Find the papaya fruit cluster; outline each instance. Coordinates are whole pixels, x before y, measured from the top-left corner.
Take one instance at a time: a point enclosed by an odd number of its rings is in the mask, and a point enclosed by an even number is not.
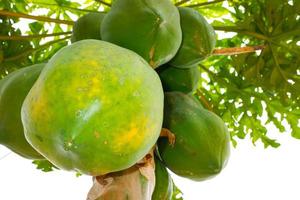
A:
[[[0,143],[22,156],[31,159],[47,159],[60,169],[77,171],[88,175],[97,176],[128,169],[140,160],[156,145],[156,185],[152,199],[170,199],[172,195],[173,182],[166,168],[180,176],[197,181],[208,179],[218,174],[226,165],[229,155],[229,134],[223,121],[214,113],[205,109],[194,94],[201,75],[197,67],[200,62],[212,54],[217,39],[212,27],[199,12],[190,8],[177,8],[168,0],[115,0],[109,13],[90,13],[78,19],[73,28],[72,44],[61,49],[46,63],[24,68],[10,74],[0,81]]]

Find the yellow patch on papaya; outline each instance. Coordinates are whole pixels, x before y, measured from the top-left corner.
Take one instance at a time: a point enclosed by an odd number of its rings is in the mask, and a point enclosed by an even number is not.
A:
[[[127,148],[136,149],[140,148],[141,144],[144,142],[145,138],[145,127],[147,120],[148,119],[143,119],[139,122],[135,122],[130,124],[129,129],[117,135],[119,136],[115,138],[113,142],[114,146],[113,148],[115,152],[120,152],[125,151],[123,150]]]

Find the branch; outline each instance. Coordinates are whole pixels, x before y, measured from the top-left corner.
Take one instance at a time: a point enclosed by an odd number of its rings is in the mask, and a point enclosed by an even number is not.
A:
[[[219,49],[215,49],[212,54],[215,55],[234,55],[250,53],[255,52],[258,50],[262,50],[267,47],[263,45],[258,45],[260,46],[253,46],[239,47],[227,48]]]
[[[52,6],[56,7],[65,8],[71,10],[73,10],[81,12],[98,12],[100,11],[93,10],[83,9],[77,8],[66,6],[56,4],[46,3],[39,2],[35,2],[34,5],[41,5]],[[27,4],[31,3],[27,1],[26,1]]]
[[[252,36],[256,38],[268,41],[271,39],[266,36],[265,35],[254,32],[248,31],[249,30],[244,30],[238,27],[234,26],[213,26],[213,28],[217,31],[233,32],[237,32],[238,33],[247,35]]]
[[[47,17],[39,16],[34,16],[22,13],[18,13],[2,10],[0,10],[0,15],[9,17],[13,17],[22,18],[31,19],[39,21],[49,22],[61,24],[73,25],[74,23],[73,21],[65,20],[55,19]]]
[[[183,0],[181,1],[180,1],[176,3],[175,2],[175,6],[179,6],[192,0]]]
[[[204,104],[205,108],[212,112],[213,112],[212,106],[211,106],[209,102],[202,93],[200,89],[197,89],[196,94],[200,97],[200,101]]]
[[[4,62],[9,62],[17,60],[27,56],[32,53],[43,49],[48,47],[52,45],[53,44],[61,42],[66,40],[67,39],[71,38],[71,36],[67,36],[67,37],[60,39],[49,42],[36,48],[30,49],[29,49],[18,55],[4,59]]]
[[[72,33],[70,30],[69,32],[65,32],[57,33],[48,34],[32,35],[17,35],[19,36],[14,35],[10,36],[1,36],[0,34],[0,40],[28,40],[38,38],[43,38],[57,36],[61,35],[65,35],[72,34]]]
[[[223,2],[226,0],[217,0],[213,1],[207,2],[195,4],[193,5],[189,5],[185,7],[188,7],[192,8],[196,7],[200,7],[209,5],[218,3]]]
[[[111,7],[111,4],[106,2],[102,0],[94,0],[99,3],[100,3],[109,7]]]

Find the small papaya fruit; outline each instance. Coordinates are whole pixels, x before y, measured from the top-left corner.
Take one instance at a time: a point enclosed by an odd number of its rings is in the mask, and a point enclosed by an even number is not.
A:
[[[109,13],[104,18],[101,27],[101,35],[103,40],[110,42],[134,51],[140,55],[154,68],[166,63],[174,57],[181,43],[182,38],[182,34],[180,26],[180,19],[178,9],[174,6],[170,0],[149,0],[145,1],[137,0],[115,0]]]
[[[199,71],[197,66],[192,67],[187,69],[183,69],[177,68],[167,65],[166,67],[162,66],[163,68],[159,71],[159,75],[163,85],[164,91],[168,92],[175,91],[179,91],[185,93],[189,93],[193,92],[197,88],[199,79],[200,77],[200,71]]]
[[[170,65],[180,68],[188,68],[199,63],[201,61],[210,55],[215,47],[216,41],[216,35],[213,28],[199,12],[191,8],[178,7],[180,15],[181,24],[182,32],[182,36],[183,36],[181,45],[177,53],[174,58],[170,61]]]
[[[26,137],[37,151],[59,168],[67,170],[75,170],[81,173],[96,176],[126,169],[133,165],[147,154],[156,142],[160,134],[163,117],[163,89],[158,75],[142,57],[132,51],[104,41],[90,39],[79,41],[61,49],[50,59],[24,101],[22,109],[22,120]]]
[[[86,39],[96,39],[101,40],[101,33],[100,28],[101,30],[101,24],[103,19],[105,15],[105,13],[98,13],[94,12],[96,13],[89,13],[79,18],[75,23],[73,27],[73,31],[71,41],[74,42]]]
[[[176,174],[196,181],[201,181],[215,176],[223,169],[227,162],[230,150],[229,135],[226,127],[223,121],[215,114],[205,109],[201,108],[197,102],[189,96],[183,93],[177,92],[165,92],[164,117],[163,127],[169,129],[174,135],[175,133],[176,140],[174,145],[170,145],[166,139],[162,138],[158,139],[158,151],[165,165]]]
[[[161,162],[158,158],[155,158],[155,186],[154,191],[152,195],[152,200],[170,200],[172,199],[173,189],[173,182],[171,177],[166,168]]]
[[[22,124],[21,119],[21,110],[22,104],[29,91],[37,79],[39,75],[45,64],[37,64],[29,67],[22,68],[11,73],[5,77],[0,81],[0,144],[3,144],[14,152],[26,158],[31,159],[43,159],[42,155],[37,152],[27,141],[25,138]]]

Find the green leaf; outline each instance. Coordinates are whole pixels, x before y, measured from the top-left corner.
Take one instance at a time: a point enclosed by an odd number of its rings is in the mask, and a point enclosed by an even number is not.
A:
[[[46,160],[34,160],[32,163],[36,165],[36,168],[43,171],[44,172],[50,172],[54,170],[54,169],[58,169],[58,168],[48,161]]]

